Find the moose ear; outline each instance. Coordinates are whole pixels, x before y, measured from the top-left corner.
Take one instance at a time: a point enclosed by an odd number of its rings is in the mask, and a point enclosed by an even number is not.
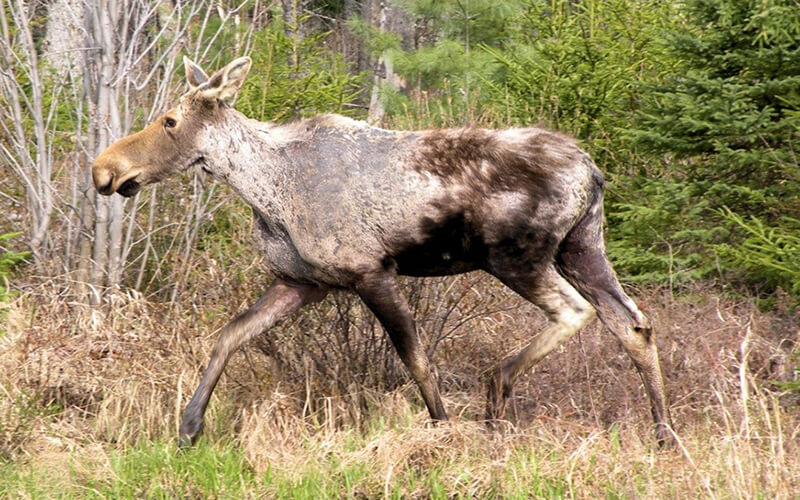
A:
[[[183,60],[187,82],[192,90],[197,88],[202,84],[206,82],[209,78],[205,71],[186,56],[184,56]]]
[[[223,101],[229,101],[234,97],[243,84],[251,67],[253,61],[248,57],[242,57],[233,61],[212,75],[201,87],[201,91],[203,96],[210,99],[217,99]]]

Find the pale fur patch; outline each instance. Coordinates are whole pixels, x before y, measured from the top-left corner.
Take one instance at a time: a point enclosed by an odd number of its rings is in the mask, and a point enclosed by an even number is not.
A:
[[[334,114],[324,114],[313,117],[285,124],[277,124],[270,122],[263,122],[256,120],[248,119],[248,125],[259,132],[265,138],[267,142],[275,147],[282,146],[294,142],[300,142],[310,139],[316,129],[321,128],[334,128],[353,132],[372,128],[365,122]]]

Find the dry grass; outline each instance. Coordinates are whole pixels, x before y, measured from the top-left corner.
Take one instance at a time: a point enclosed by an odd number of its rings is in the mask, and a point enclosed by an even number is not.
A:
[[[274,332],[271,342],[256,342],[234,358],[216,392],[207,417],[206,437],[189,462],[208,463],[209,470],[230,469],[241,483],[188,484],[186,477],[204,477],[165,445],[149,449],[144,443],[172,443],[182,410],[197,383],[215,337],[233,311],[246,306],[249,287],[201,310],[188,302],[171,309],[130,292],[110,295],[104,310],[58,300],[58,281],[31,286],[12,305],[0,344],[0,458],[5,463],[0,492],[32,496],[50,491],[70,495],[127,496],[109,485],[133,485],[130,495],[159,496],[131,476],[166,485],[167,496],[226,496],[274,497],[302,488],[311,496],[494,497],[748,497],[761,496],[793,498],[800,489],[800,416],[796,396],[781,394],[770,381],[794,378],[792,355],[798,348],[798,318],[786,310],[762,315],[748,301],[719,298],[712,290],[691,290],[678,297],[652,290],[635,294],[655,324],[680,444],[676,450],[654,450],[645,397],[629,360],[609,335],[593,325],[550,356],[520,383],[515,395],[512,420],[502,432],[489,433],[482,424],[485,374],[505,355],[517,350],[544,320],[535,310],[477,274],[451,280],[434,280],[425,287],[409,288],[423,334],[432,348],[452,422],[430,427],[417,397],[375,325],[345,298],[332,299]],[[47,477],[24,480],[7,472],[32,469],[47,469]],[[161,464],[133,474],[131,460]],[[30,485],[42,481],[42,491]]]

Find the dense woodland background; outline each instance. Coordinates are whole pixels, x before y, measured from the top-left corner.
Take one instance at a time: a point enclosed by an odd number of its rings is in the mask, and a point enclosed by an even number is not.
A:
[[[752,376],[782,408],[797,408],[784,391],[797,393],[798,305],[800,298],[800,3],[796,0],[187,0],[0,0],[0,335],[13,359],[0,403],[0,458],[18,457],[41,432],[25,422],[62,422],[71,410],[83,415],[99,442],[138,443],[141,438],[170,437],[178,411],[206,358],[214,330],[256,298],[269,280],[250,241],[250,212],[227,188],[194,171],[149,188],[130,200],[96,196],[89,173],[93,158],[115,140],[141,128],[170,106],[185,89],[182,56],[187,55],[210,71],[241,55],[249,55],[255,64],[235,106],[253,119],[285,121],[324,112],[340,113],[389,128],[545,126],[577,136],[606,175],[607,250],[621,279],[666,332],[662,353],[678,416],[726,422],[731,393],[748,401],[745,346],[761,349]],[[245,391],[299,394],[292,404],[305,418],[321,410],[335,424],[359,424],[376,404],[373,393],[401,390],[407,381],[380,329],[352,298],[335,295],[248,350],[225,390],[239,398],[215,412],[222,432],[254,432],[241,401],[265,401]],[[446,392],[475,395],[488,367],[524,344],[524,325],[541,325],[542,318],[480,274],[453,278],[404,282]],[[542,369],[530,398],[558,394],[550,409],[539,407],[539,416],[570,418],[563,395],[568,381],[587,376],[587,386],[571,386],[570,399],[586,388],[588,400],[569,400],[581,423],[606,428],[645,408],[642,400],[621,394],[640,390],[635,380],[614,385],[609,377],[633,377],[627,360],[591,384],[587,359],[617,359],[618,352],[581,340],[582,357]],[[123,381],[110,374],[122,365],[128,370],[153,370],[148,382]],[[595,408],[595,398],[621,398],[615,408]],[[718,420],[705,410],[714,398],[724,408]],[[729,490],[743,495],[764,490],[759,483]],[[729,419],[751,430],[747,410]],[[143,431],[119,426],[138,414]],[[710,389],[701,384],[710,372],[719,382]],[[709,491],[700,479],[685,492]],[[460,402],[463,412],[480,415],[470,402]],[[792,479],[769,491],[791,491]],[[498,341],[483,344],[466,330]],[[736,369],[719,360],[731,355]],[[176,373],[158,372],[162,362]],[[275,418],[274,400],[265,412]]]
[[[4,274],[27,251],[23,264],[40,276],[69,275],[77,299],[99,301],[107,287],[132,287],[149,296],[174,298],[184,290],[191,249],[223,234],[231,213],[220,186],[203,184],[194,172],[181,187],[160,186],[131,201],[97,198],[89,187],[88,166],[99,151],[164,111],[183,90],[181,55],[187,54],[212,69],[243,53],[254,58],[254,70],[236,106],[252,118],[283,121],[322,112],[338,112],[391,128],[543,125],[578,136],[611,181],[606,205],[610,254],[621,275],[629,282],[680,285],[700,278],[768,299],[778,291],[800,298],[798,166],[796,153],[800,123],[800,10],[796,1],[642,1],[425,0],[401,2],[284,0],[280,2],[129,1],[85,3],[79,0],[2,1],[2,217]]]

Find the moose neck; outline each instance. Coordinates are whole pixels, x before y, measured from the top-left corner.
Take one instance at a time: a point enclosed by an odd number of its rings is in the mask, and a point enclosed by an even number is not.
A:
[[[230,109],[224,113],[218,128],[209,129],[209,134],[205,141],[209,152],[207,156],[210,169],[216,177],[231,186],[241,198],[264,216],[270,216],[282,203],[287,174],[286,166],[279,158],[279,150],[285,141],[280,140],[281,135],[272,132],[279,128],[271,124],[249,119],[237,111]]]

